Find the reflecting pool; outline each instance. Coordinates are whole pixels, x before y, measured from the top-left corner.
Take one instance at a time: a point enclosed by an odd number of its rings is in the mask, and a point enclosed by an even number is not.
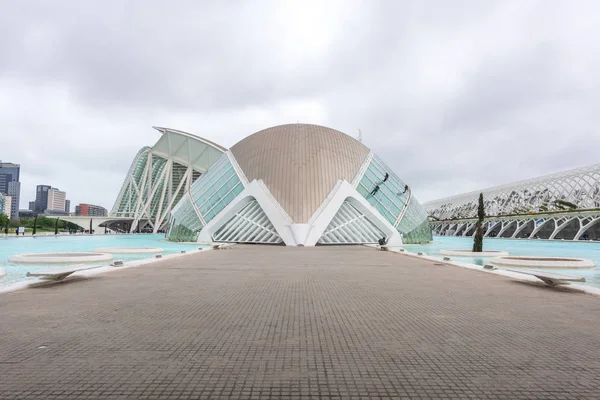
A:
[[[491,238],[484,238],[483,246],[485,250],[495,250],[506,251],[515,256],[545,256],[586,258],[591,260],[598,266],[593,269],[551,269],[551,271],[561,274],[586,277],[585,284],[600,288],[600,242],[583,242],[539,240],[534,240]],[[434,236],[433,242],[425,245],[404,245],[405,250],[412,252],[421,252],[440,259],[444,257],[438,254],[440,250],[449,249],[472,249],[473,237],[456,237]],[[493,258],[463,257],[451,256],[452,260],[481,265],[489,261]]]
[[[162,234],[126,234],[122,235],[71,235],[23,237],[0,237],[0,266],[4,269],[6,276],[0,279],[0,288],[12,283],[35,278],[26,278],[26,272],[57,267],[66,264],[19,264],[11,263],[7,260],[13,255],[27,253],[76,252],[89,252],[101,247],[158,247],[164,250],[161,254],[166,255],[180,252],[182,250],[189,250],[208,246],[173,242],[168,242]],[[152,258],[153,254],[114,254],[113,259],[128,261]],[[88,265],[107,265],[107,261],[96,264],[91,263]]]

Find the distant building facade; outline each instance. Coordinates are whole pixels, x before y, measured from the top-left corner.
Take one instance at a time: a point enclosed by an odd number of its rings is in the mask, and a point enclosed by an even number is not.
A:
[[[56,188],[52,188],[47,191],[48,194],[47,207],[44,211],[48,210],[51,211],[58,211],[65,212],[66,202],[66,192],[60,190]]]
[[[52,187],[49,185],[36,185],[36,193],[35,206],[34,211],[39,213],[43,213],[48,207],[48,192]]]
[[[19,218],[33,218],[37,214],[35,211],[31,210],[19,210]]]
[[[31,211],[35,211],[35,201],[29,201],[29,203],[28,210]]]
[[[0,162],[0,193],[11,196],[11,203],[10,212],[6,214],[12,219],[18,218],[19,210],[18,210],[20,198],[20,165],[8,162]]]
[[[18,212],[20,195],[21,183],[17,181],[12,181],[14,182],[9,182],[8,187],[8,195],[12,197],[11,214],[9,218],[14,219],[18,218]]]
[[[10,196],[0,193],[0,215],[2,214],[8,216],[10,216],[11,210],[12,200],[11,196]]]
[[[70,200],[66,199],[68,200],[65,200],[65,209],[64,211],[69,214],[70,214]]]
[[[96,205],[81,203],[75,207],[75,216],[92,216],[107,217],[108,213],[106,208]]]

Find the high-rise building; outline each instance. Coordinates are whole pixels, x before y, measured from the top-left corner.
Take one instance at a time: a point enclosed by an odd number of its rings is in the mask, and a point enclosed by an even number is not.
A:
[[[7,162],[0,162],[0,192],[7,195],[8,189],[8,182],[19,181],[20,170],[20,166],[21,165]]]
[[[18,218],[20,195],[20,184],[19,180],[20,176],[20,165],[8,162],[0,162],[0,193],[11,196],[12,198],[10,212],[6,214],[13,218]]]
[[[19,207],[20,193],[21,183],[18,181],[8,182],[8,195],[12,197],[11,210],[10,219],[18,219]]]
[[[107,210],[103,207],[96,205],[82,203],[75,207],[75,212],[76,216],[107,216]]]
[[[66,199],[68,200],[65,200],[65,211],[66,213],[70,213],[70,200]]]
[[[66,192],[60,190],[56,188],[52,188],[48,190],[47,205],[46,209],[44,211],[48,210],[51,211],[59,211],[64,212],[66,204]]]
[[[4,214],[2,215],[10,216],[11,210],[11,206],[12,200],[11,196],[10,196],[0,193],[0,215]]]
[[[48,185],[37,185],[36,190],[35,209],[33,210],[42,214],[48,207],[48,192],[52,187]]]
[[[29,203],[28,210],[33,211],[35,211],[35,201],[29,201]]]

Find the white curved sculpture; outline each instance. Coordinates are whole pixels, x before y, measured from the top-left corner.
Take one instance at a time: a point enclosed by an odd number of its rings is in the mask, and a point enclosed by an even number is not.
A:
[[[113,258],[111,254],[96,252],[58,252],[56,253],[41,253],[21,254],[12,256],[9,260],[9,262],[16,263],[34,263],[38,264],[57,263],[85,263],[109,261]]]
[[[448,256],[471,257],[491,257],[508,256],[510,253],[503,251],[490,250],[479,252],[473,252],[469,250],[450,249],[448,250],[440,250],[438,254]]]
[[[161,248],[155,247],[107,247],[103,248],[97,248],[93,250],[96,252],[116,254],[132,254],[153,253],[157,253],[165,251]]]
[[[505,256],[494,258],[491,262],[492,265],[500,267],[516,267],[539,268],[549,268],[572,269],[580,269],[595,268],[595,264],[591,260],[578,258],[566,257],[545,257],[523,256]]]

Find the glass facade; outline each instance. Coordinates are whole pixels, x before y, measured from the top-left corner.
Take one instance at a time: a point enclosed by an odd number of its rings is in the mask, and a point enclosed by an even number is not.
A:
[[[428,242],[433,239],[427,218],[427,213],[412,195],[409,187],[374,154],[356,189],[369,203],[379,211],[382,216],[402,234],[404,243],[419,243]],[[388,174],[388,179],[384,182],[385,175]]]
[[[244,188],[237,174],[229,160],[227,154],[224,154],[190,189],[191,196],[204,219],[208,223],[236,197]]]
[[[199,232],[204,226],[196,211],[188,191],[182,198],[178,204],[173,209],[173,217],[169,226],[168,236],[169,240],[176,241],[196,241]]]
[[[198,179],[172,211],[170,227],[167,234],[168,240],[181,241],[197,241],[199,234],[205,226],[227,207],[246,188],[232,164],[231,153],[225,153]],[[355,188],[402,236],[405,243],[422,243],[430,241],[432,237],[426,212],[416,200],[407,185],[374,154]],[[260,243],[264,242],[262,235],[267,235],[270,230],[275,231],[267,217],[257,203],[250,216],[240,217],[248,207],[242,210],[225,225],[227,228],[224,232],[220,226],[211,239],[219,241],[247,242],[254,232],[252,242]],[[344,238],[347,243],[375,243],[382,235],[373,224],[368,225],[359,214],[351,216],[347,208],[341,208],[336,217],[340,228],[332,227],[336,239]],[[283,240],[278,236],[273,236],[273,243]],[[264,227],[268,225],[268,229],[258,230],[259,225]],[[361,240],[355,239],[357,235],[362,235]],[[368,230],[372,236],[364,236]]]
[[[404,193],[406,184],[395,174],[374,154],[371,161],[356,189],[366,200],[380,212],[390,224],[395,225],[398,218],[407,201],[408,195],[408,191]],[[386,172],[389,176],[387,181],[383,182]],[[380,188],[375,191],[376,187]]]
[[[184,241],[195,241],[199,232],[205,224],[209,222],[230,203],[244,190],[244,186],[228,158],[228,154],[223,154],[191,187],[189,191],[175,207],[172,213],[173,217],[168,234],[169,240]]]

